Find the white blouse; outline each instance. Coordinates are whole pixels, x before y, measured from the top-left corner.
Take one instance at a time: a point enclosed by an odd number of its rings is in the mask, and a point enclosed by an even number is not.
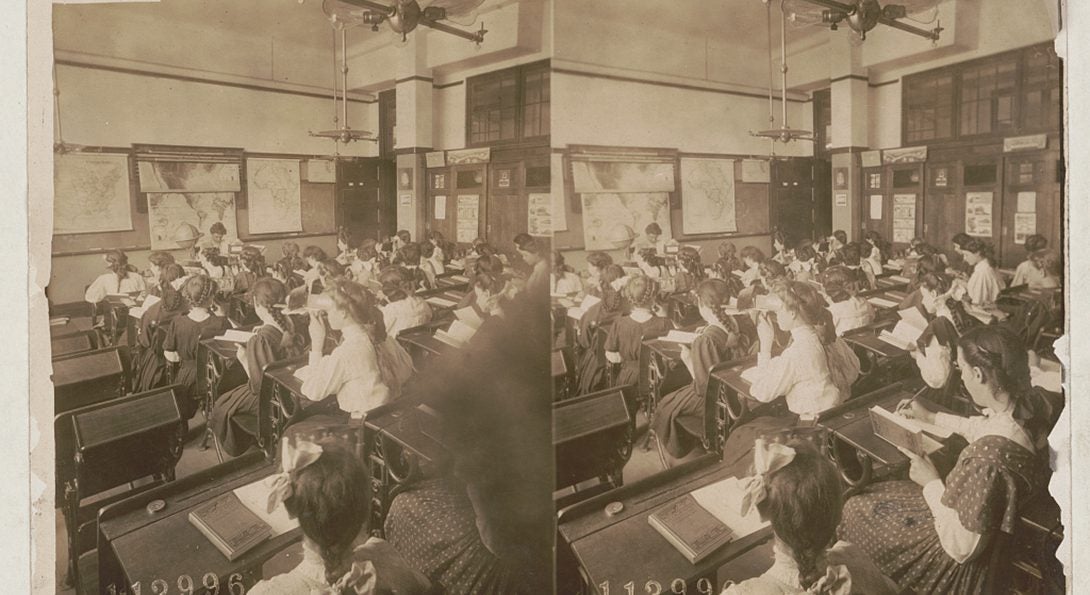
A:
[[[85,292],[85,301],[92,303],[99,303],[111,294],[123,294],[146,291],[145,279],[137,273],[129,271],[124,278],[119,280],[117,275],[113,272],[108,272],[101,275],[92,282]]]
[[[941,501],[946,487],[941,479],[934,479],[923,488],[923,495],[933,515],[940,543],[947,554],[960,564],[970,559],[977,548],[982,535],[964,528],[956,510],[945,506]],[[1027,433],[1013,418],[1010,413],[996,413],[985,409],[985,415],[968,418],[944,413],[936,413],[935,420],[936,424],[954,431],[971,443],[985,436],[994,435],[1007,438],[1031,452],[1036,451]]]
[[[944,346],[940,344],[937,337],[933,336],[930,342],[923,351],[917,349],[910,352],[918,368],[925,383],[931,388],[940,389],[945,386],[952,372],[953,364],[953,352],[954,346]],[[936,317],[941,317],[953,321],[951,314],[946,306],[940,306],[936,312]]]
[[[387,336],[396,337],[402,330],[425,324],[432,320],[433,313],[429,304],[423,299],[417,296],[410,296],[404,299],[389,303],[381,308],[386,329]]]
[[[553,273],[550,274],[550,294],[567,294],[578,293],[582,288],[582,281],[578,276],[570,272],[565,272],[562,276],[558,277]]]
[[[755,376],[759,379],[750,387],[750,395],[756,400],[767,403],[782,395],[786,397],[788,408],[795,414],[812,417],[840,403],[842,398],[839,390],[831,378],[825,350],[818,335],[812,327],[801,325],[791,329],[792,341],[779,356],[768,358],[763,354],[758,355],[758,364]]]
[[[361,417],[363,413],[387,402],[391,399],[390,389],[382,380],[377,360],[377,355],[371,339],[363,329],[357,326],[350,326],[343,329],[343,342],[328,355],[324,356],[314,351],[310,352],[309,363],[301,391],[304,396],[313,401],[319,401],[336,394],[339,407],[344,411],[352,413],[354,417]]]
[[[840,302],[835,302],[828,305],[828,309],[832,315],[837,336],[842,336],[847,332],[871,324],[875,318],[875,309],[873,305],[861,297],[855,296]]]
[[[1046,279],[1046,275],[1044,271],[1040,269],[1029,259],[1020,263],[1015,270],[1011,283],[1011,287],[1023,285],[1027,285],[1033,288],[1041,285]]]
[[[997,273],[987,259],[981,259],[975,266],[967,284],[967,293],[972,304],[981,307],[989,307],[994,305],[1002,288],[1002,284]]]

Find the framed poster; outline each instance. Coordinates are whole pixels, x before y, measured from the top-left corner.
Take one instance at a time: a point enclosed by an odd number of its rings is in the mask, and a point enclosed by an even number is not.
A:
[[[993,192],[970,192],[966,194],[965,210],[965,233],[971,236],[992,238],[992,214]]]
[[[835,168],[833,177],[834,185],[834,189],[839,190],[846,190],[848,187],[848,168]]]

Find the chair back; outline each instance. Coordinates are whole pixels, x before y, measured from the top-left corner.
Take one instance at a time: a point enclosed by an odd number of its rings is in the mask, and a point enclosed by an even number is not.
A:
[[[53,358],[54,410],[56,414],[119,397],[127,392],[130,376],[130,364],[128,348],[123,346],[94,350]]]
[[[266,453],[266,457],[271,460],[276,456],[279,440],[284,430],[295,418],[302,409],[292,393],[270,377],[269,373],[293,365],[303,365],[307,360],[307,355],[271,362],[265,365],[261,371],[262,377],[258,398],[257,444]]]
[[[622,483],[622,470],[632,452],[635,413],[638,404],[633,385],[625,385],[553,403],[553,442],[557,489],[575,485],[588,479],[599,478],[615,487]]]
[[[93,350],[97,347],[97,334],[93,331],[82,331],[75,334],[51,338],[51,351],[52,357],[75,354]]]

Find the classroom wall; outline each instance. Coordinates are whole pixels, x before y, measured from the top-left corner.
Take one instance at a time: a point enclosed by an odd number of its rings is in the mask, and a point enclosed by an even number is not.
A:
[[[85,289],[95,278],[106,271],[106,264],[101,253],[53,257],[47,296],[53,305],[83,301]],[[303,248],[309,245],[317,245],[331,255],[336,253],[336,235],[325,235],[290,239]],[[265,246],[266,261],[274,262],[282,256],[281,245],[289,239],[264,239],[253,243]],[[141,271],[147,270],[149,250],[139,250],[126,253],[129,258],[129,263]],[[182,258],[184,251],[174,251],[176,258]]]

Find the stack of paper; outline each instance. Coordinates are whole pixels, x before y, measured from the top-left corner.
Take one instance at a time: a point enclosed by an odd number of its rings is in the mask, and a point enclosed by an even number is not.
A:
[[[239,343],[246,343],[256,335],[252,332],[233,330],[235,329],[229,329],[224,332],[224,334],[214,338],[218,340]]]
[[[461,348],[465,347],[476,332],[476,329],[460,320],[455,320],[447,330],[441,329],[437,330],[434,336],[440,341],[456,348]]]
[[[568,316],[576,320],[580,320],[585,313],[592,307],[602,301],[601,299],[592,295],[586,295],[581,304],[577,307],[569,308],[567,312]]]
[[[898,283],[906,283],[904,284],[910,283],[910,279],[906,277],[899,275],[893,275],[889,277],[889,279]]]
[[[66,316],[60,316],[62,317],[51,318],[49,322],[50,326],[63,326],[69,323],[70,318]]]

